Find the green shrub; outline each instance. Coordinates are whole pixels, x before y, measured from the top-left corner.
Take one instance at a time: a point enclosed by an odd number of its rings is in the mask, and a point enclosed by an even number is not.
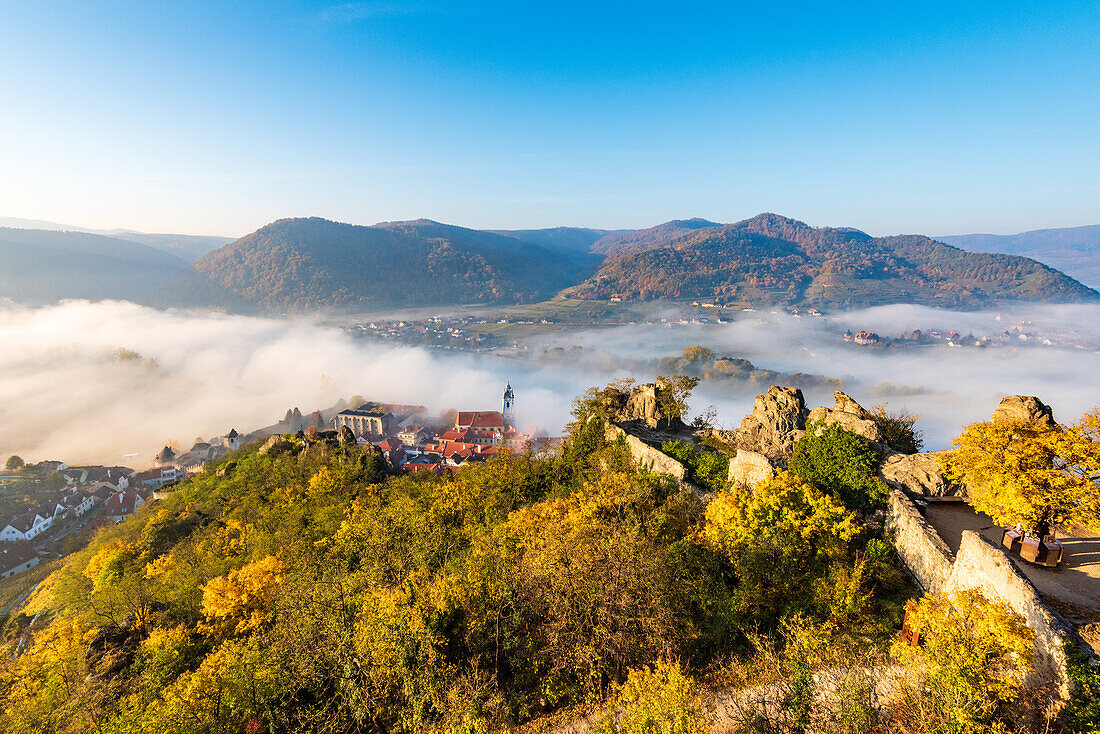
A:
[[[913,413],[904,409],[895,413],[886,413],[886,404],[874,405],[870,412],[871,419],[882,429],[885,442],[889,447],[896,451],[907,454],[919,453],[923,447],[923,437],[921,431],[914,426],[921,414]]]
[[[662,452],[674,458],[686,467],[688,480],[694,484],[715,491],[724,490],[727,480],[730,460],[728,456],[719,453],[707,451],[700,451],[688,444],[680,441],[667,441],[659,447]]]
[[[1064,730],[1068,734],[1093,734],[1100,731],[1100,669],[1090,665],[1089,658],[1076,644],[1066,643],[1065,648],[1068,665],[1069,676],[1073,684],[1073,690],[1070,700],[1062,712]]]
[[[869,440],[843,429],[837,424],[825,425],[814,423],[807,427],[807,433],[795,444],[789,468],[791,472],[812,483],[819,488],[837,496],[850,508],[866,512],[883,506],[889,494],[888,485],[876,475],[879,458],[877,450]]]

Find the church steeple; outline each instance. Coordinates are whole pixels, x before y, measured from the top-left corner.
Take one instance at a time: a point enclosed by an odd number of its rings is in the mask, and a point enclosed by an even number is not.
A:
[[[506,424],[511,425],[514,421],[514,392],[509,382],[503,395],[503,417]]]

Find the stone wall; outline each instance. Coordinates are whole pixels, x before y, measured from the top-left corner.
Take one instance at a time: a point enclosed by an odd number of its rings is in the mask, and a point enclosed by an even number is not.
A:
[[[932,593],[971,589],[977,590],[990,599],[1002,599],[1025,619],[1028,625],[1036,633],[1033,683],[1052,683],[1056,694],[1064,701],[1070,696],[1070,685],[1063,646],[1072,634],[1068,626],[1042,599],[1037,590],[1003,550],[974,531],[964,531],[958,554],[954,555],[934,528],[922,517],[915,504],[900,491],[894,490],[891,495],[886,527],[892,532],[895,548],[905,565],[925,591]]]
[[[686,475],[686,468],[679,462],[655,448],[650,446],[640,439],[628,433],[618,426],[611,423],[607,423],[605,434],[609,441],[615,441],[623,437],[634,460],[641,466],[648,468],[653,471],[670,475],[682,486],[687,486]]]
[[[887,529],[892,532],[895,548],[904,563],[925,592],[934,593],[944,590],[952,573],[952,555],[950,549],[937,532],[922,516],[914,503],[900,491],[895,489],[891,493],[887,519]]]

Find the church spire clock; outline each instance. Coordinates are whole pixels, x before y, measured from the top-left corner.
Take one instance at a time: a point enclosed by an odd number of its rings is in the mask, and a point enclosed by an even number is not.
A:
[[[514,393],[509,381],[503,395],[503,417],[506,424],[511,425],[514,421]]]

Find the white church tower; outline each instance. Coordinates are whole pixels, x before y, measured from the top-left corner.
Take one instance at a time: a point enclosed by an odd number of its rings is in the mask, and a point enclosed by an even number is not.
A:
[[[509,382],[503,395],[503,411],[502,413],[505,425],[514,425],[514,392]]]

